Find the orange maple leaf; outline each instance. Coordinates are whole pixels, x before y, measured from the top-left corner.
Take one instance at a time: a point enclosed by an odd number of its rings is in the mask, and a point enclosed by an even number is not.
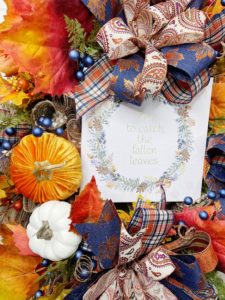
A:
[[[12,231],[13,235],[13,240],[15,245],[19,251],[20,254],[24,256],[30,255],[33,256],[37,256],[37,254],[33,253],[29,247],[29,240],[25,228],[19,224],[15,225],[7,224],[7,227]]]
[[[101,197],[101,195],[97,187],[95,178],[93,176],[91,180],[86,186],[85,186],[83,190],[80,194],[75,200],[72,204],[70,217],[72,221],[72,223],[78,224],[87,222],[92,223],[97,222],[101,213],[104,203],[104,202]]]
[[[34,93],[41,92],[60,95],[66,92],[73,91],[75,86],[74,71],[77,65],[69,59],[68,55],[70,48],[64,18],[65,15],[72,19],[77,18],[86,31],[90,32],[92,28],[92,22],[87,22],[87,20],[92,20],[90,13],[80,0],[69,0],[65,1],[55,0],[12,0],[14,1],[6,0],[8,11],[4,21],[0,26],[0,51],[13,60],[14,64],[18,67],[18,72],[27,72],[33,75],[35,82],[35,88]]]

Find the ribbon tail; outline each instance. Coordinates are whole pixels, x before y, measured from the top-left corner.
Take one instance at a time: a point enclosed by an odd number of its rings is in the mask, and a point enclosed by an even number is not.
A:
[[[90,287],[83,297],[83,300],[94,300],[99,298],[110,286],[117,278],[117,270],[115,269],[113,269],[109,271],[100,278],[98,280],[95,284]]]
[[[135,97],[145,94],[147,92],[151,93],[153,95],[157,94],[161,89],[165,80],[167,72],[167,62],[163,55],[154,47],[149,43],[146,47],[145,55],[145,59],[143,69],[140,75],[138,75],[136,79],[135,77],[136,82],[135,82],[137,87],[136,90]]]
[[[158,209],[165,210],[166,210],[166,194],[164,189],[162,185],[160,186],[161,190],[161,199],[159,203],[158,204]]]

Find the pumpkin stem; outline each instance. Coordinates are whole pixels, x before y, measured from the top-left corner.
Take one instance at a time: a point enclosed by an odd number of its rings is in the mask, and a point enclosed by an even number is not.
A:
[[[46,161],[36,162],[34,162],[34,168],[33,173],[37,180],[39,181],[48,180],[52,179],[53,171],[62,168],[64,165],[65,167],[66,162],[65,162],[58,164],[51,164],[47,159]]]
[[[53,236],[53,232],[49,225],[49,222],[47,221],[42,221],[42,225],[41,227],[36,234],[38,239],[51,240]]]

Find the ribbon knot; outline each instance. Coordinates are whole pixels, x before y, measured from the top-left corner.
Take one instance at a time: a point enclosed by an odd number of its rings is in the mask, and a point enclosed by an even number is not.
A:
[[[97,35],[97,41],[110,59],[118,59],[138,52],[144,48],[145,56],[144,65],[136,84],[134,96],[138,98],[143,96],[147,90],[154,95],[160,91],[166,78],[167,70],[167,61],[163,54],[158,50],[163,47],[178,45],[188,43],[198,43],[204,40],[205,25],[206,19],[205,15],[202,11],[195,9],[186,9],[191,0],[171,0],[158,4],[154,6],[150,6],[147,0],[123,0],[123,6],[126,19],[126,23],[122,18],[116,17],[107,22],[100,30]]]

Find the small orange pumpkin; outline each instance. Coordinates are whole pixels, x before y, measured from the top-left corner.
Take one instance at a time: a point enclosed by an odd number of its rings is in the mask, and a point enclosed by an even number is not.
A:
[[[45,133],[40,137],[36,137],[32,135],[28,135],[23,138],[17,146],[13,148],[11,158],[10,172],[17,191],[35,202],[42,203],[52,199],[59,200],[64,200],[77,191],[81,181],[81,162],[79,153],[72,143],[65,139],[50,133]]]

